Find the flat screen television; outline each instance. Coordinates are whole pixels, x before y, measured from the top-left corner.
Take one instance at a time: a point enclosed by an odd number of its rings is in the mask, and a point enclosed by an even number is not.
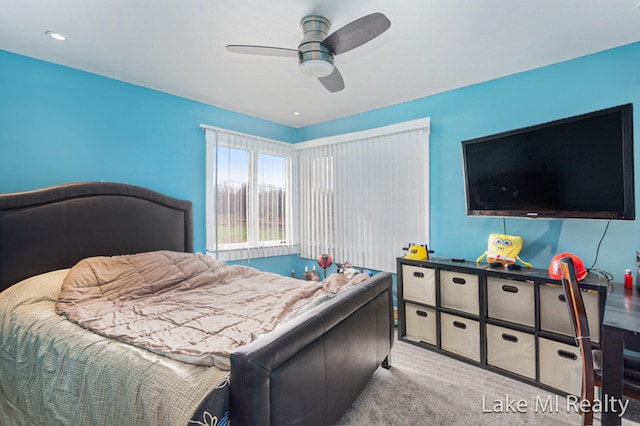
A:
[[[632,103],[555,121],[470,140],[462,141],[463,164],[465,183],[467,214],[474,216],[521,217],[536,218],[581,218],[635,220]]]

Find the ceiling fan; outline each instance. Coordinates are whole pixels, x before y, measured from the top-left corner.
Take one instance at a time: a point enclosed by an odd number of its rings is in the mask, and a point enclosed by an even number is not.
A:
[[[300,69],[306,74],[318,78],[325,88],[332,92],[337,92],[345,88],[343,77],[334,64],[334,56],[351,50],[362,45],[375,38],[387,30],[391,24],[387,17],[381,13],[372,13],[351,22],[327,36],[331,25],[329,20],[321,16],[315,15],[307,16],[300,21],[303,33],[303,38],[297,49],[267,46],[251,45],[226,45],[228,52],[271,56],[298,57]]]

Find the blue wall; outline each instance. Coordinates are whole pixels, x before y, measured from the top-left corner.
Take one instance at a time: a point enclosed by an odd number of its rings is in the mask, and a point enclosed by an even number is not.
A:
[[[431,246],[437,255],[475,258],[485,251],[489,232],[502,232],[503,220],[492,218],[468,218],[465,212],[460,141],[476,137],[630,102],[635,103],[634,122],[640,113],[640,42],[574,60],[385,108],[303,128],[296,129],[166,94],[22,56],[0,51],[0,192],[13,192],[73,181],[103,180],[141,185],[175,197],[193,200],[195,249],[202,252],[205,247],[204,196],[204,139],[200,124],[218,126],[288,142],[295,142],[376,127],[423,117],[431,117],[430,161],[431,189]],[[582,257],[589,267],[593,262],[606,222],[593,220],[543,220],[507,219],[507,233],[523,236],[526,245],[520,256],[538,267],[546,267],[554,253],[571,251]],[[602,244],[596,267],[609,271],[620,281],[625,268],[633,268],[636,250],[640,249],[640,226],[637,222],[613,221]],[[251,263],[286,274],[306,262],[292,257]],[[640,154],[636,144],[636,165]],[[636,197],[640,186],[636,177]]]
[[[431,118],[430,157],[430,204],[431,208],[430,247],[436,251],[435,255],[475,259],[486,250],[488,234],[503,231],[503,219],[467,217],[464,198],[461,141],[512,129],[532,125],[626,103],[634,103],[635,140],[638,140],[640,105],[640,42],[574,60],[428,97],[390,107],[305,128],[298,131],[299,141],[364,129],[427,116]],[[570,251],[581,257],[589,268],[596,259],[596,249],[608,222],[600,220],[575,220],[506,219],[507,233],[522,236],[526,244],[520,257],[540,268],[546,268],[554,255],[563,251]],[[612,221],[602,243],[595,267],[609,271],[620,282],[625,268],[635,269],[635,251],[640,249],[640,221]],[[640,146],[635,142],[636,186],[637,214],[640,218],[640,180]]]
[[[14,192],[74,181],[114,181],[143,186],[179,198],[192,200],[194,210],[194,246],[197,252],[205,250],[205,141],[200,124],[218,126],[287,142],[295,142],[295,129],[114,80],[18,55],[0,51],[0,192]]]

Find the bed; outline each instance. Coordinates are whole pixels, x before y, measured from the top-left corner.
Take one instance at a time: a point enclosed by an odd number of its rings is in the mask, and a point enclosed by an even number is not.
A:
[[[50,311],[60,290],[60,283],[70,268],[83,259],[95,256],[113,256],[160,251],[193,253],[192,204],[144,188],[120,183],[86,182],[69,184],[0,196],[0,307],[13,303],[10,313],[0,312],[0,424],[124,424],[183,425],[244,424],[335,424],[350,407],[379,366],[388,368],[391,347],[393,343],[392,286],[389,273],[380,273],[290,320],[273,331],[234,351],[230,357],[230,371],[182,362],[95,334]],[[15,325],[25,317],[28,325]],[[23,350],[16,356],[17,346]]]

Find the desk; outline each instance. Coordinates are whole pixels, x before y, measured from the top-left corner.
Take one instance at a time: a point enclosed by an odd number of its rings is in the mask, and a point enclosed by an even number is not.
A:
[[[620,284],[613,284],[612,289],[607,295],[603,317],[601,343],[602,353],[602,393],[603,397],[620,400],[622,396],[622,383],[623,349],[640,351],[640,294],[634,289],[626,289]],[[622,422],[617,413],[602,413],[602,425],[618,425]]]

